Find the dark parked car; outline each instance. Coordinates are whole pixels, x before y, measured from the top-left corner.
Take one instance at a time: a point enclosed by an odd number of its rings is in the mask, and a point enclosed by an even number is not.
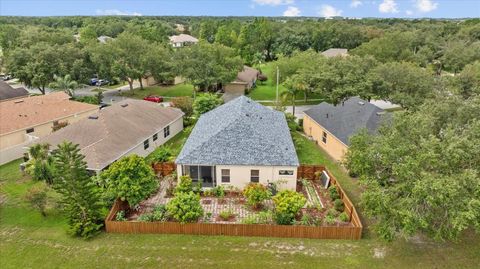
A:
[[[163,102],[163,97],[159,96],[150,95],[148,96],[143,98],[143,100],[144,100],[157,103]]]
[[[108,80],[104,79],[101,79],[97,81],[96,86],[110,85],[109,84],[110,82]]]
[[[90,81],[90,85],[92,86],[96,86],[98,81],[98,79],[96,78],[91,78]]]

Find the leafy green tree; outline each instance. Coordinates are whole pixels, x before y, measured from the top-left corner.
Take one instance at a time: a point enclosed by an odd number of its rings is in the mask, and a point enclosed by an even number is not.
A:
[[[458,76],[455,77],[455,85],[461,95],[465,98],[467,98],[473,95],[480,95],[480,61],[476,61],[475,63],[467,65]]]
[[[193,115],[193,100],[191,97],[185,96],[181,96],[183,97],[175,97],[171,99],[171,106],[182,110],[182,112],[184,112],[186,117],[189,117]]]
[[[301,208],[305,205],[306,201],[305,197],[300,193],[294,191],[288,190],[284,190],[277,193],[274,197],[273,195],[273,199],[275,206],[275,210],[276,214],[280,214],[283,216],[279,219],[285,220],[286,219],[290,219],[290,221],[285,221],[288,223],[292,223]],[[282,223],[286,223],[283,220]]]
[[[434,79],[433,75],[429,74],[425,69],[418,67],[413,64],[405,62],[398,63],[393,62],[380,65],[372,70],[370,79],[373,83],[372,90],[377,96],[384,98],[405,108],[411,108],[423,103],[425,99],[431,97],[434,93]]]
[[[119,198],[123,201],[127,201],[130,206],[133,207],[137,206],[140,202],[148,197],[158,188],[158,181],[151,167],[145,162],[144,158],[134,154],[135,155],[126,156],[115,162],[105,171],[100,174],[101,180],[106,191],[114,198]]]
[[[263,202],[271,197],[271,193],[264,185],[257,183],[251,183],[247,185],[247,186],[243,191],[243,193],[247,200],[247,204],[252,207],[255,208],[259,208]]]
[[[34,180],[39,180],[44,181],[49,184],[53,184],[54,174],[54,168],[53,159],[49,152],[50,146],[47,142],[42,144],[34,144],[28,149],[28,153],[30,158],[26,165],[26,172],[31,175]]]
[[[455,73],[460,72],[466,65],[474,62],[480,59],[480,41],[472,43],[466,42],[462,40],[456,40],[447,42],[443,49],[443,54],[440,59],[445,69],[449,70]]]
[[[193,186],[192,179],[188,176],[182,176],[181,175],[180,180],[174,190],[175,194],[182,193],[188,193],[193,191]]]
[[[193,105],[193,110],[196,115],[200,115],[212,110],[217,107],[223,103],[223,101],[218,95],[210,93],[203,93],[205,94],[201,94],[194,100]]]
[[[63,91],[73,98],[74,94],[74,90],[79,87],[77,82],[72,80],[70,76],[71,75],[64,75],[66,76],[62,77],[55,76],[55,81],[51,83],[50,83],[49,87],[55,90]]]
[[[88,174],[86,163],[84,160],[84,156],[79,153],[79,147],[69,142],[65,142],[58,145],[58,149],[54,151],[55,168],[56,174],[53,186],[57,192],[62,195],[62,201],[64,210],[68,215],[69,232],[74,235],[89,238],[97,234],[103,225],[102,206],[100,199],[100,194],[98,188]]]
[[[362,195],[362,203],[365,214],[376,219],[375,230],[384,238],[390,240],[398,236],[407,237],[422,233],[439,240],[456,239],[465,229],[476,228],[480,233],[480,170],[480,98],[477,96],[465,99],[453,96],[435,98],[420,106],[417,110],[397,114],[390,126],[382,127],[377,136],[362,132],[352,138],[350,147],[346,156],[346,163],[349,170],[360,177],[365,189]]]
[[[180,192],[176,193],[174,198],[172,198],[166,206],[168,214],[176,220],[182,223],[195,222],[203,215],[203,209],[200,203],[200,196],[192,192]]]
[[[183,48],[176,53],[176,73],[185,78],[199,90],[216,89],[218,85],[232,82],[236,77],[239,71],[241,71],[243,67],[241,59],[235,55],[235,51],[232,49],[219,44],[210,44],[202,42],[194,46],[190,46],[187,48]]]

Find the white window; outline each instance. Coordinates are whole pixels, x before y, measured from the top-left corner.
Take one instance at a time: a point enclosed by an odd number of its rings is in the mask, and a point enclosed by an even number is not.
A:
[[[143,142],[144,146],[144,150],[145,150],[149,148],[149,140],[148,139]]]
[[[326,144],[327,142],[327,134],[324,130],[323,133],[322,138],[322,142]]]
[[[228,169],[221,169],[221,182],[224,183],[229,183],[230,181],[230,170]]]
[[[164,129],[164,138],[168,137],[170,135],[170,131],[169,126],[166,126]]]

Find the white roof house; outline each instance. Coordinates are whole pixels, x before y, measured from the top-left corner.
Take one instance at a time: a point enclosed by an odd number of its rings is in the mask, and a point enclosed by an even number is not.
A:
[[[170,41],[170,45],[171,43],[173,47],[182,47],[184,46],[198,43],[199,41],[198,39],[190,35],[186,34],[182,34],[178,35],[174,35],[169,37]]]

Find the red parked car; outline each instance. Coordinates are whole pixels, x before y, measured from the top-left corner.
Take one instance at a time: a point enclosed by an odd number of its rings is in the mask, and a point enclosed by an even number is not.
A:
[[[163,97],[159,96],[150,95],[148,96],[143,98],[143,100],[144,100],[157,103],[163,102]]]

